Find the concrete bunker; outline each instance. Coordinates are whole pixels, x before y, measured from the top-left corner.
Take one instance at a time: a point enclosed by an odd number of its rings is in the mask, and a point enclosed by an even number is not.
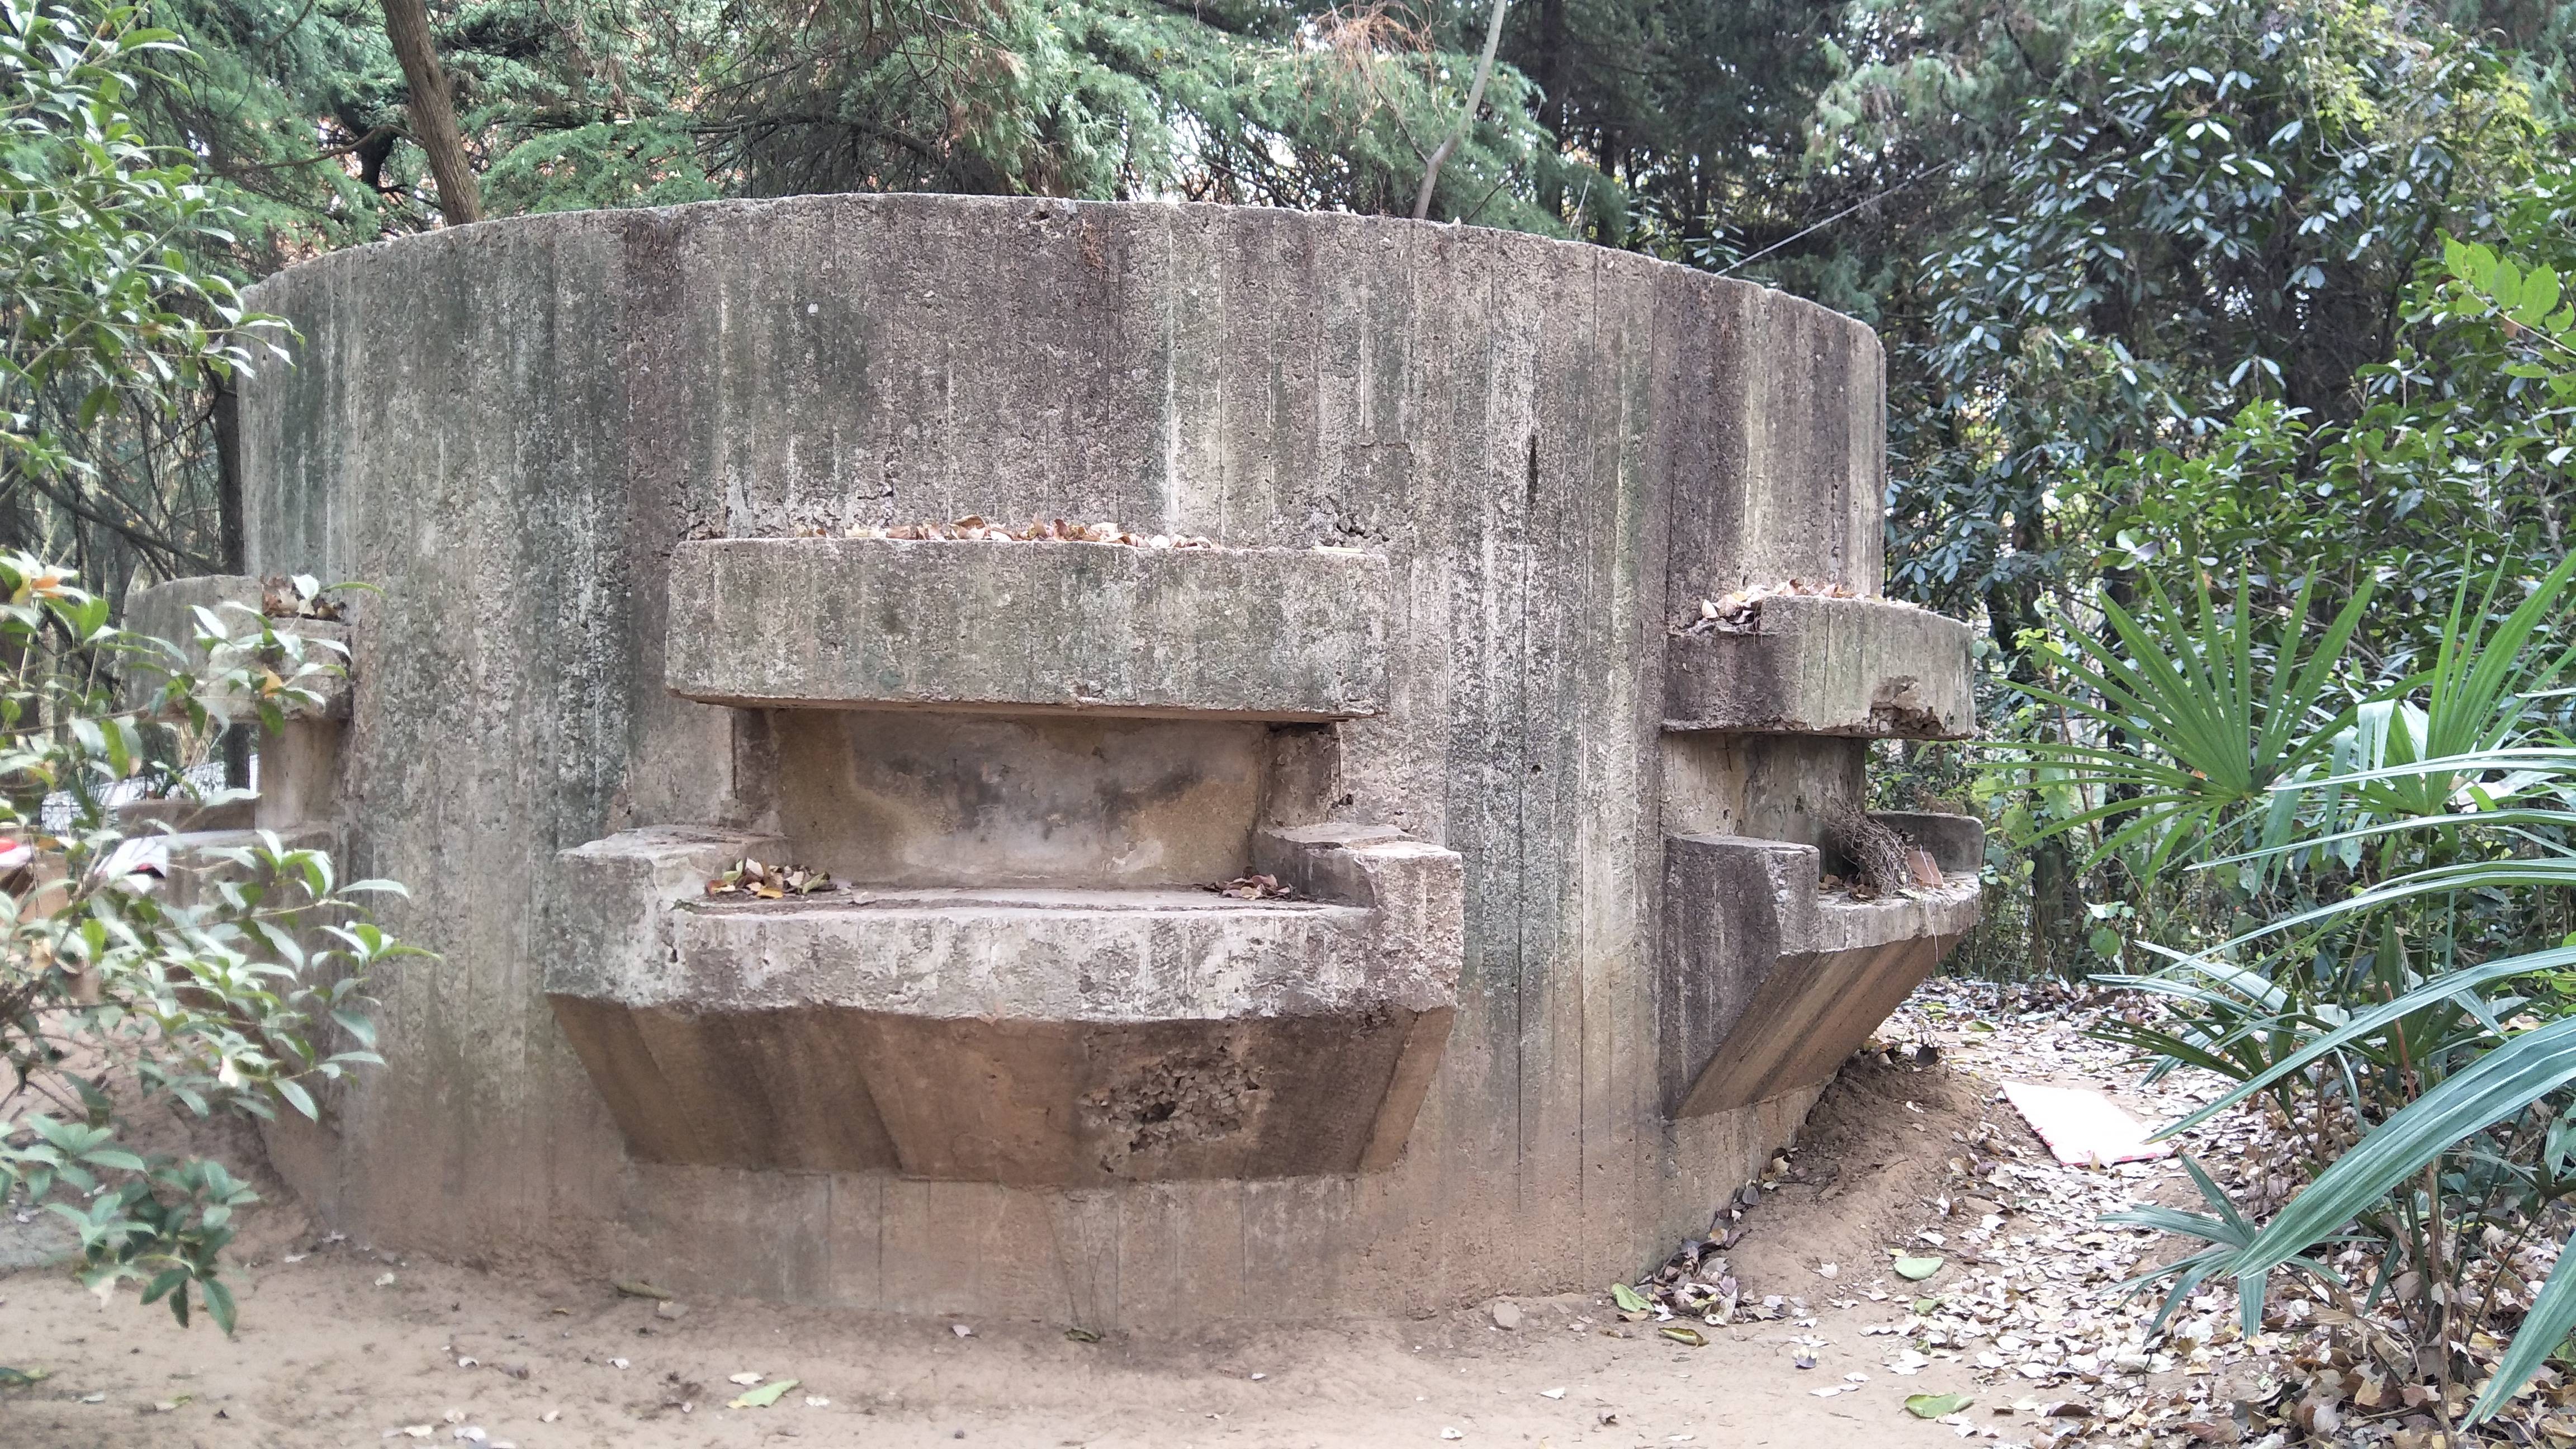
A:
[[[1825,891],[1828,817],[1861,806],[1871,739],[1968,733],[1966,628],[1880,598],[1882,356],[1866,328],[1789,297],[1636,256],[1469,228],[1219,207],[846,195],[491,222],[324,257],[262,283],[250,300],[298,327],[302,364],[246,381],[240,411],[250,569],[369,581],[348,622],[352,683],[326,752],[275,742],[299,824],[415,892],[391,924],[442,953],[383,983],[383,1069],[270,1140],[274,1159],[320,1214],[379,1243],[490,1261],[543,1253],[678,1289],[920,1313],[998,1302],[1090,1327],[1395,1310],[1598,1285],[1660,1257],[1792,1134],[1826,1078],[1976,916],[1974,821],[1888,816],[1929,861],[1926,878],[1868,900]],[[1098,518],[1219,547],[873,537],[885,523]],[[706,879],[743,856],[829,869],[836,890],[773,901],[711,900]],[[1247,897],[1200,887],[1255,874],[1288,887]]]

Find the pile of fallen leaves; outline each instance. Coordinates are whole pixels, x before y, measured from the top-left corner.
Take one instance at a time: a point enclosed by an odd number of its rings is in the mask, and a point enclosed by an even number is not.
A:
[[[802,896],[835,890],[837,884],[827,872],[796,866],[775,866],[746,856],[707,882],[704,890],[709,897],[738,897],[763,900],[779,900],[791,896]]]
[[[1142,535],[1111,522],[1078,523],[1061,518],[1037,520],[1016,528],[991,522],[980,515],[970,515],[942,524],[928,522],[887,526],[852,526],[844,536],[855,539],[932,540],[1002,542],[1034,542],[1055,541],[1100,543],[1152,549],[1216,550],[1219,546],[1207,537],[1158,533]]]
[[[1953,1136],[1940,1195],[1925,1200],[1922,1223],[1877,1266],[1816,1264],[1821,1301],[1739,1285],[1724,1256],[1742,1231],[1741,1221],[1791,1169],[1784,1155],[1721,1206],[1708,1238],[1688,1242],[1656,1271],[1612,1291],[1618,1308],[1680,1343],[1700,1337],[1691,1325],[1786,1319],[1798,1368],[1812,1367],[1836,1327],[1816,1310],[1893,1311],[1858,1328],[1893,1377],[1923,1377],[1941,1392],[1910,1396],[1907,1407],[1968,1437],[2031,1449],[2194,1449],[2204,1446],[2388,1445],[2390,1449],[2451,1449],[2476,1442],[2576,1447],[2576,1381],[2550,1368],[2493,1423],[2460,1431],[2477,1383],[2444,1384],[2421,1367],[2384,1307],[2363,1320],[2326,1287],[2276,1278],[2259,1331],[2243,1335],[2232,1285],[2203,1287],[2151,1335],[2165,1286],[2130,1292],[2139,1275],[2193,1245],[2103,1219],[2145,1199],[2201,1208],[2175,1159],[2097,1167],[2062,1164],[2028,1136],[1993,1089],[2004,1080],[2087,1078],[2116,1093],[2148,1122],[2174,1121],[2222,1093],[2216,1078],[2180,1072],[2152,1082],[2124,1049],[2084,1035],[2089,1026],[2143,1009],[2140,996],[2047,984],[2005,987],[1941,979],[1927,984],[1870,1041],[1869,1054],[1948,1062],[1988,1090],[1992,1115]],[[2183,1133],[2183,1148],[2219,1176],[2273,1197],[2286,1134],[2315,1125],[2280,1123],[2249,1104]],[[2515,1271],[2531,1282],[2545,1276],[2554,1245],[2545,1240],[2515,1256]],[[2333,1265],[2355,1289],[2372,1281],[2378,1264],[2351,1248]],[[2460,1351],[2490,1368],[2506,1344],[2483,1332]],[[1858,1372],[1814,1390],[1820,1397],[1846,1394],[1869,1376]]]
[[[321,622],[336,622],[343,618],[343,606],[328,597],[328,592],[314,575],[285,576],[271,575],[262,580],[262,613],[271,619],[305,619]]]
[[[1273,875],[1262,874],[1239,877],[1228,881],[1204,884],[1200,889],[1230,898],[1246,900],[1275,899],[1295,899],[1297,892],[1279,882]]]
[[[1762,602],[1772,597],[1799,596],[1851,599],[1870,597],[1876,602],[1907,608],[1919,607],[1907,601],[1864,595],[1846,583],[1792,578],[1776,584],[1753,584],[1716,599],[1700,599],[1692,612],[1672,625],[1670,633],[1686,635],[1752,632],[1758,624]]]
[[[1906,879],[1892,894],[1906,896],[1916,889],[1933,889],[1944,884],[1944,876],[1930,853],[1919,848],[1911,848],[1905,853]],[[1890,892],[1881,891],[1876,884],[1864,878],[1847,878],[1837,873],[1825,873],[1819,877],[1819,895],[1844,894],[1857,901],[1867,902]]]

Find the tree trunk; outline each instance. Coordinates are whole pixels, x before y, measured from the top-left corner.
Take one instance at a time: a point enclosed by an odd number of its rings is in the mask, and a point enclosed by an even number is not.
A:
[[[212,417],[217,473],[220,564],[223,573],[240,574],[247,569],[243,482],[241,473],[238,378],[231,375],[218,382]],[[223,728],[220,740],[225,788],[249,789],[255,726],[236,723]]]
[[[1537,54],[1532,75],[1542,94],[1541,117],[1553,136],[1560,158],[1566,149],[1566,134],[1571,110],[1569,96],[1571,70],[1565,0],[1541,0]],[[1547,214],[1568,220],[1574,236],[1581,240],[1588,235],[1579,218],[1564,216],[1565,190],[1560,171],[1551,166],[1540,183],[1538,203]]]
[[[379,0],[388,35],[405,76],[410,94],[408,112],[415,140],[422,146],[437,187],[441,213],[448,225],[461,225],[482,219],[478,189],[466,155],[448,81],[439,62],[429,28],[425,0]]]

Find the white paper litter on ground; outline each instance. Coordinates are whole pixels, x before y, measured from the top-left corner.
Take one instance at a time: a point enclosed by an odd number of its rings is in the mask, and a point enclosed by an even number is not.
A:
[[[2173,1154],[2173,1143],[2147,1143],[2147,1129],[2097,1090],[2006,1082],[2002,1090],[2060,1163],[2083,1166],[2159,1159]]]

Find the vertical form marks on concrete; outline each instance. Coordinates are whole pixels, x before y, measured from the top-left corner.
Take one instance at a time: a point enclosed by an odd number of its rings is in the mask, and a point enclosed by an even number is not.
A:
[[[1884,419],[1860,414],[1883,406],[1883,351],[1866,327],[1774,290],[1746,287],[1676,298],[1704,328],[1708,411],[1701,427],[1675,433],[1681,440],[1704,439],[1674,491],[1673,594],[1678,602],[1718,597],[1750,584],[1782,582],[1790,578],[1844,583],[1866,594],[1879,589],[1877,532],[1882,526]]]

